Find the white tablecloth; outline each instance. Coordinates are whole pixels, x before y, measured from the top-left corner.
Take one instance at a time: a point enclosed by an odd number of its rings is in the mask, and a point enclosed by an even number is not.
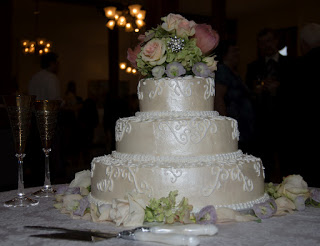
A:
[[[155,244],[132,241],[128,241],[120,239],[111,239],[94,243],[34,238],[29,236],[33,234],[48,233],[48,231],[42,231],[27,229],[23,227],[27,225],[36,225],[62,227],[73,229],[83,229],[87,230],[91,229],[112,232],[117,232],[126,228],[119,228],[110,223],[101,223],[99,224],[83,220],[74,220],[65,214],[61,214],[58,210],[53,207],[54,202],[50,199],[41,199],[38,206],[26,208],[7,208],[2,205],[4,201],[11,199],[16,193],[16,191],[0,192],[0,246],[11,245],[65,245],[70,246],[75,245],[79,246],[84,245],[159,245],[159,246],[164,244]],[[200,237],[201,245],[238,246],[238,245],[277,246],[309,246],[320,245],[320,208],[307,207],[305,211],[296,212],[282,217],[275,217],[264,220],[260,223],[254,222],[250,222],[226,224],[221,224],[217,225],[219,229],[218,234],[212,237]],[[27,194],[36,190],[37,188],[26,189]]]

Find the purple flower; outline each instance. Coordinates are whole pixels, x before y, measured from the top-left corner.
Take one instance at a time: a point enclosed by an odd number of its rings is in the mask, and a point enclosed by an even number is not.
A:
[[[217,220],[217,216],[216,211],[214,207],[215,206],[210,205],[203,208],[197,213],[195,217],[196,217],[196,223],[201,224],[215,224]]]
[[[65,194],[80,194],[81,192],[80,191],[80,187],[70,187],[66,190]]]
[[[63,186],[59,186],[56,191],[56,194],[63,194],[68,190],[69,186],[70,185],[61,185]]]
[[[277,210],[277,206],[274,200],[273,199],[269,199],[269,200],[263,203],[257,204],[254,205],[253,208],[254,211],[256,216],[261,219],[265,219],[271,217]]]
[[[90,203],[87,196],[83,198],[79,201],[79,206],[77,210],[73,212],[73,215],[81,216],[81,218],[84,214],[86,209],[89,207]]]
[[[294,201],[295,206],[298,211],[306,210],[305,209],[305,200],[304,196],[297,196],[295,200]]]
[[[201,62],[198,62],[194,64],[192,68],[193,73],[197,76],[203,77],[206,78],[210,76],[211,74],[211,72],[209,68],[205,63]]]
[[[320,203],[320,190],[318,189],[312,189],[311,192],[311,196],[312,200],[314,200],[316,202]]]
[[[166,73],[168,77],[173,78],[178,77],[185,74],[186,72],[186,71],[182,65],[181,63],[177,62],[173,62],[169,64],[166,67],[165,73]]]

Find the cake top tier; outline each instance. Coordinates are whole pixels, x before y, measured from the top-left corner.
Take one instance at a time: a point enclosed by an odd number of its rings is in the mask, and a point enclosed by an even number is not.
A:
[[[215,91],[213,78],[208,77],[208,78],[188,76],[169,79],[171,78],[151,79],[144,79],[140,81],[137,87],[140,110],[141,112],[160,111],[178,112],[179,111],[212,111],[214,108],[214,95]]]

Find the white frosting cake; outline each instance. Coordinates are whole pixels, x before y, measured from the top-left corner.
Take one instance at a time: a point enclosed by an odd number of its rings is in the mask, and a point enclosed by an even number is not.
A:
[[[114,198],[123,199],[128,192],[134,191],[147,195],[148,199],[166,197],[170,191],[178,190],[180,198],[187,197],[196,212],[206,205],[213,205],[217,207],[227,207],[238,210],[251,208],[253,204],[263,202],[269,198],[264,193],[264,169],[260,159],[243,153],[238,148],[239,135],[237,121],[228,117],[224,117],[213,111],[214,93],[214,80],[210,78],[187,76],[178,78],[146,79],[140,81],[138,87],[138,96],[141,110],[133,117],[119,119],[116,124],[116,150],[110,155],[94,158],[91,172],[92,180],[90,200],[97,204],[111,203]]]

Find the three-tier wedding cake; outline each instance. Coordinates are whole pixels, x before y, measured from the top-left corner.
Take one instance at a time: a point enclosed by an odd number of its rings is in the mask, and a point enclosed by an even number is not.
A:
[[[215,65],[213,56],[206,56],[206,47],[200,42],[204,35],[216,38],[215,42],[211,41],[211,45],[216,46],[218,36],[210,27],[196,24],[192,21],[188,21],[179,15],[170,14],[163,19],[163,24],[157,28],[150,31],[140,38],[141,43],[135,51],[129,50],[129,57],[139,70],[147,78],[140,80],[137,88],[140,110],[132,117],[118,119],[116,123],[116,150],[109,155],[94,158],[92,162],[91,177],[92,176],[90,202],[97,204],[111,204],[113,199],[123,199],[127,193],[133,191],[139,194],[145,194],[146,199],[165,197],[170,191],[178,190],[180,198],[187,197],[195,212],[208,205],[213,205],[217,207],[226,207],[238,210],[251,208],[254,204],[263,202],[269,198],[264,192],[264,169],[260,159],[243,153],[238,148],[239,133],[237,121],[228,117],[220,116],[214,109],[214,98],[215,92],[214,75]]]

